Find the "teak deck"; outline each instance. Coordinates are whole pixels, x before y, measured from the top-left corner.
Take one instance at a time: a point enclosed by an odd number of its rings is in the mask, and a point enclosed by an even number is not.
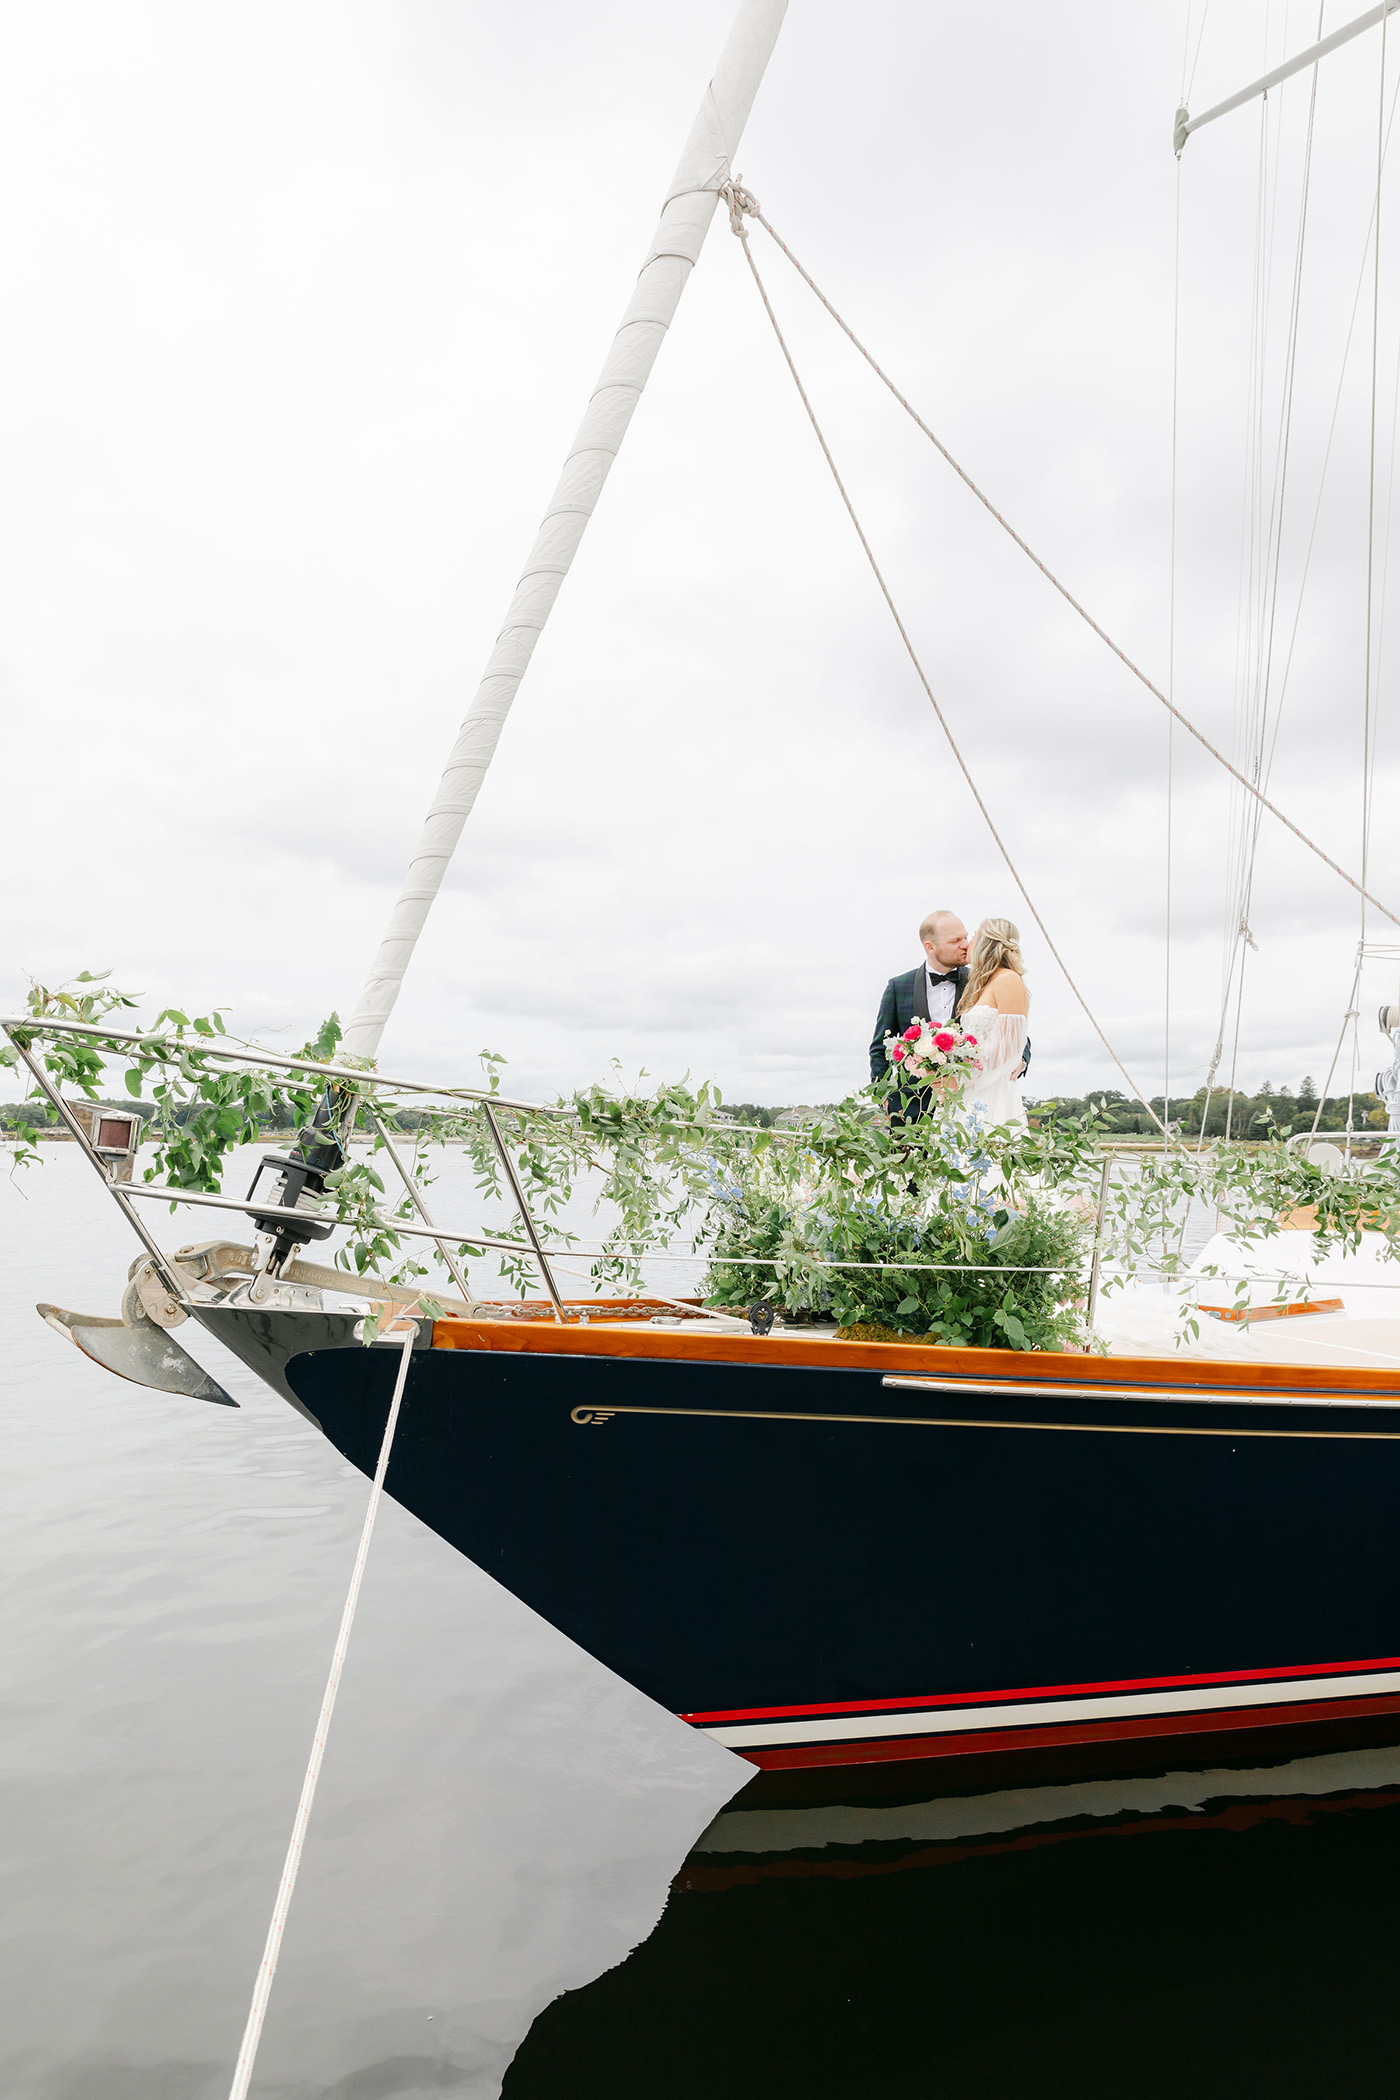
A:
[[[442,1318],[433,1324],[433,1349],[722,1363],[915,1373],[968,1379],[1009,1380],[1037,1386],[1102,1384],[1106,1393],[1129,1384],[1187,1391],[1249,1390],[1293,1395],[1342,1393],[1377,1398],[1400,1397],[1400,1369],[1251,1362],[1243,1359],[1138,1357],[957,1347],[922,1343],[844,1342],[832,1336],[783,1331],[766,1336],[705,1330],[698,1323],[662,1328],[613,1320],[587,1325],[545,1317],[500,1319]],[[634,1300],[584,1302],[576,1309],[596,1312],[646,1302]]]

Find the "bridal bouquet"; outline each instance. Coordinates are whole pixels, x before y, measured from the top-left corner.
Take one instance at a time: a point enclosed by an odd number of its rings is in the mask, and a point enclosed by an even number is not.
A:
[[[900,1035],[885,1035],[884,1046],[887,1059],[899,1075],[946,1095],[960,1089],[968,1076],[981,1070],[976,1037],[967,1033],[955,1020],[938,1023],[918,1018]]]

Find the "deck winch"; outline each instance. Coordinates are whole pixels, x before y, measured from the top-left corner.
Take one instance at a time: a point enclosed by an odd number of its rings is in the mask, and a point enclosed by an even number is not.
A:
[[[253,1212],[254,1234],[253,1280],[247,1294],[250,1302],[261,1302],[297,1248],[330,1237],[338,1223],[334,1207],[327,1204],[326,1176],[344,1167],[346,1156],[336,1130],[336,1102],[329,1084],[311,1127],[291,1154],[264,1153],[248,1190],[248,1203],[267,1202],[267,1212]]]

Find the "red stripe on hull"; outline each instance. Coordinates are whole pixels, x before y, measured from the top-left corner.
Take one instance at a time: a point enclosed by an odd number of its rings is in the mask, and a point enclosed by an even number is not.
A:
[[[1071,1696],[1088,1696],[1217,1685],[1262,1683],[1355,1674],[1400,1668],[1400,1655],[1376,1659],[1251,1670],[1087,1682],[915,1697],[682,1713],[679,1718],[699,1726],[845,1714],[938,1710],[963,1705],[983,1706],[1025,1700]]]
[[[1400,1715],[1400,1692],[1368,1697],[1172,1714],[1162,1714],[1018,1728],[739,1750],[735,1753],[760,1769],[774,1771],[955,1758],[995,1752],[1046,1750],[1078,1745],[1170,1737],[1191,1738],[1286,1726],[1301,1727],[1354,1717]]]

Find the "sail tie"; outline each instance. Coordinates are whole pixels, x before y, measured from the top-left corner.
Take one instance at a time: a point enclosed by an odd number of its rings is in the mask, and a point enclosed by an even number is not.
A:
[[[764,225],[758,201],[742,185],[742,179],[736,175],[729,183],[723,186],[720,193],[727,203],[731,232],[744,238],[742,223],[744,216],[754,216]]]

